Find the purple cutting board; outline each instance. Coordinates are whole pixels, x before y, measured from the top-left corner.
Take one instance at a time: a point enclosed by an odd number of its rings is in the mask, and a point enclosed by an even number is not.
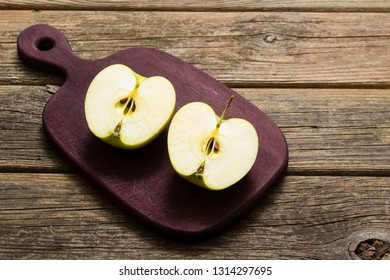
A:
[[[210,76],[177,58],[159,50],[147,48],[132,48],[121,51],[103,59],[91,60],[83,60],[74,55],[64,35],[49,25],[36,25],[28,28],[19,35],[17,45],[19,55],[26,64],[43,70],[65,74],[65,82],[46,104],[43,114],[43,124],[48,135],[74,166],[96,185],[101,187],[125,209],[146,224],[161,233],[188,240],[201,239],[215,235],[225,229],[251,208],[265,192],[269,188],[274,185],[287,169],[288,157],[288,148],[284,137],[277,125],[263,112],[239,95]],[[125,64],[140,74],[147,77],[157,75],[163,76],[170,80],[175,87],[177,98],[176,111],[188,102],[198,101],[210,104],[219,115],[232,94],[236,96],[225,118],[236,117],[247,119],[254,125],[259,136],[259,151],[256,162],[250,172],[237,184],[223,191],[210,191],[190,184],[175,173],[170,163],[167,150],[167,127],[159,137],[150,144],[138,150],[128,151],[114,148],[98,139],[89,131],[84,114],[84,99],[90,82],[103,68],[116,63]]]

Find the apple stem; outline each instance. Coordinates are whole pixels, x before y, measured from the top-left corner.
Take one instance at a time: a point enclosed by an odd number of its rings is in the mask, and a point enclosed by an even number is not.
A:
[[[219,128],[221,124],[224,119],[225,115],[228,110],[230,106],[232,101],[233,101],[234,97],[233,95],[232,95],[229,100],[223,111],[219,120],[217,124],[217,128]]]

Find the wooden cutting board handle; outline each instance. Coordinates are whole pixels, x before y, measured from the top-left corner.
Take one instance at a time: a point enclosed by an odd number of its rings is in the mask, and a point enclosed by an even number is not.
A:
[[[43,24],[37,24],[26,29],[18,35],[17,46],[18,54],[25,63],[35,68],[47,71],[54,71],[63,74],[67,77],[72,73],[78,73],[77,69],[82,69],[79,67],[75,67],[84,61],[76,56],[71,49],[65,36],[57,29],[51,26]]]

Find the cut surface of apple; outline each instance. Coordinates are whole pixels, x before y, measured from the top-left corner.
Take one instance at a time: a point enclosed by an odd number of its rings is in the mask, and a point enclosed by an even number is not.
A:
[[[257,157],[259,142],[256,130],[251,123],[246,120],[239,118],[232,118],[224,121],[224,116],[229,107],[233,96],[220,117],[216,115],[213,109],[205,103],[197,102],[190,103],[182,107],[175,115],[172,120],[168,133],[168,149],[170,160],[175,170],[178,174],[192,183],[211,190],[221,190],[231,186],[240,180],[249,172]]]
[[[88,89],[85,100],[85,114],[88,126],[93,134],[104,141],[116,147],[127,149],[133,149],[141,147],[147,144],[155,138],[166,126],[172,117],[176,101],[176,97],[174,88],[170,81],[163,77],[159,76],[155,76],[148,78],[139,75],[130,68],[125,65],[119,64],[115,64],[107,67],[97,74],[91,83]]]

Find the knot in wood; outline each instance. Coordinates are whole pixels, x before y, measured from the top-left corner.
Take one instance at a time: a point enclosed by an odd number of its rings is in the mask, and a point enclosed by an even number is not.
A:
[[[360,258],[366,260],[373,260],[390,259],[390,244],[389,242],[377,239],[369,239],[359,243],[355,251],[355,254]]]
[[[264,42],[269,43],[274,43],[277,39],[277,37],[275,35],[269,34],[267,35],[263,38]]]

